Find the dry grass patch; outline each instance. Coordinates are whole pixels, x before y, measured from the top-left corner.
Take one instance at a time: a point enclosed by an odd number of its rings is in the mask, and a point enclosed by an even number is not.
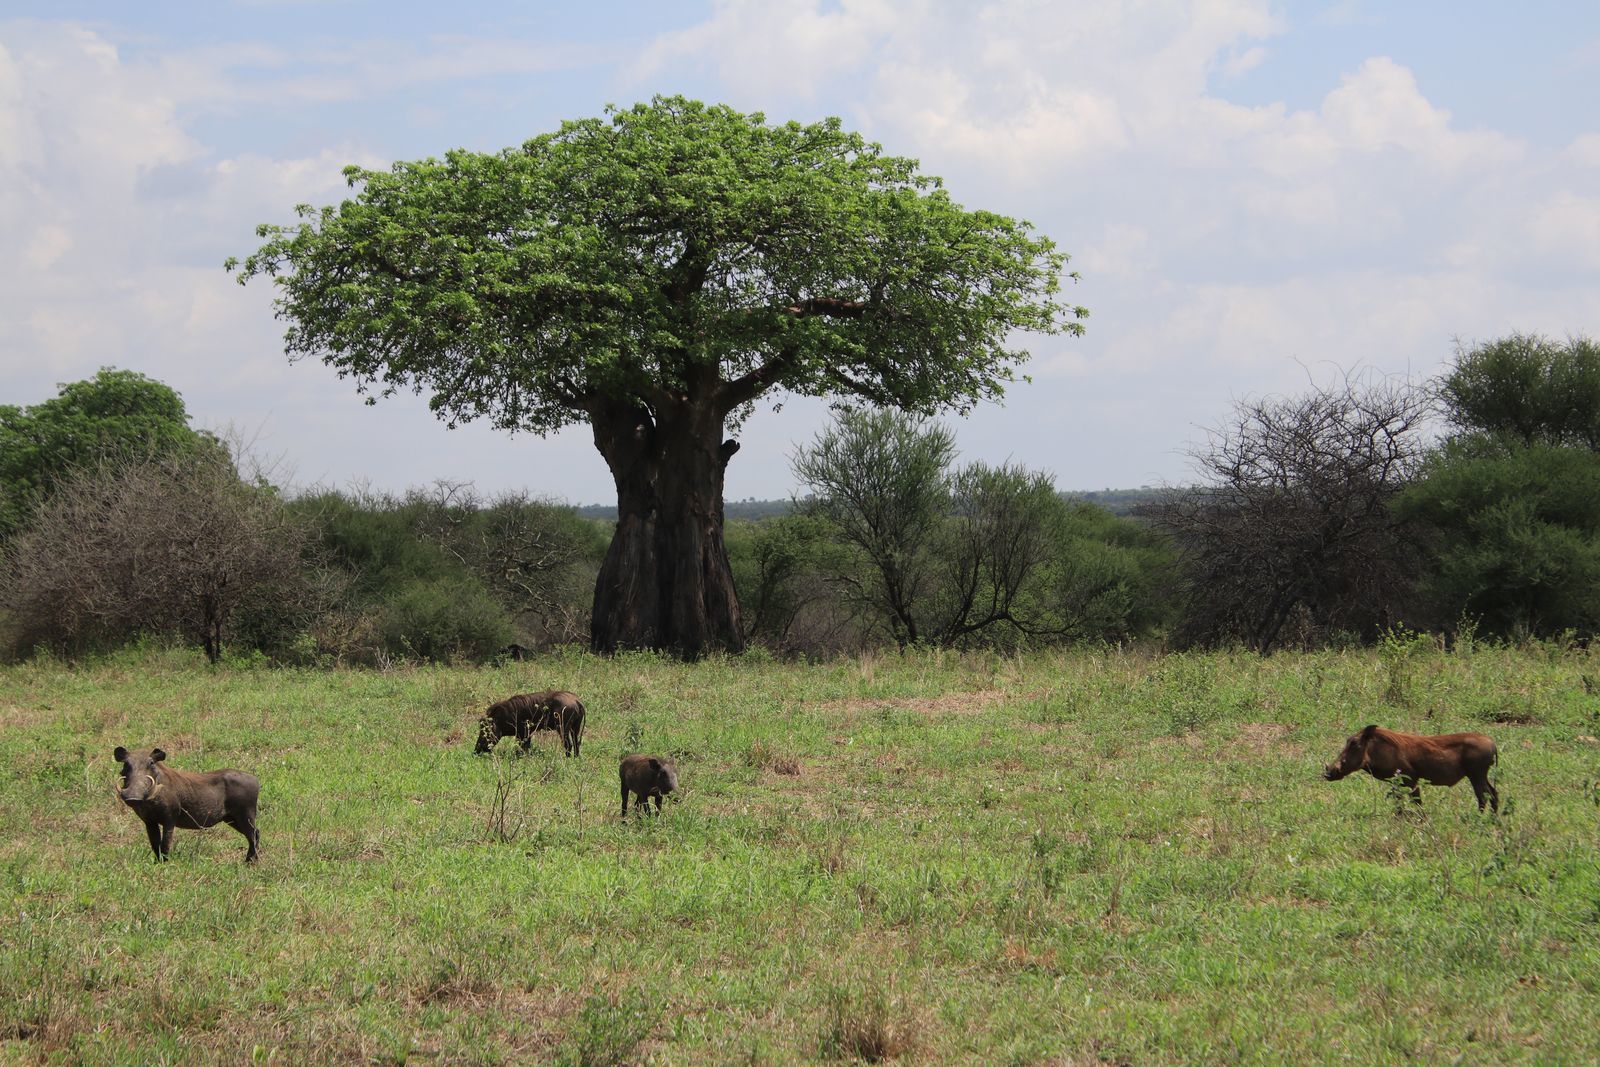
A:
[[[1239,743],[1256,750],[1263,751],[1276,747],[1295,748],[1300,747],[1286,745],[1285,740],[1293,729],[1287,724],[1268,722],[1245,722],[1236,727],[1236,738]]]
[[[744,761],[748,767],[769,771],[778,775],[792,777],[799,776],[803,769],[801,762],[793,756],[779,751],[763,741],[758,740],[751,743],[745,752]]]
[[[822,1046],[823,1054],[830,1057],[852,1059],[869,1063],[891,1062],[916,1053],[927,1044],[927,1034],[919,1015],[899,992],[876,985],[864,991],[836,990],[829,997]]]
[[[1049,948],[1039,952],[1031,951],[1023,940],[1009,938],[1002,947],[1001,960],[1011,971],[1035,971],[1052,974],[1057,973],[1057,959],[1055,950]]]
[[[980,690],[949,693],[931,697],[896,697],[844,698],[808,703],[807,707],[816,711],[855,713],[889,710],[905,710],[927,715],[976,714],[990,710],[997,705],[1033,700],[1045,694],[1043,689],[1022,692],[1011,692],[999,689]]]
[[[23,727],[33,727],[41,725],[56,718],[59,714],[48,708],[30,708],[17,705],[8,705],[0,709],[0,727],[8,728]]]

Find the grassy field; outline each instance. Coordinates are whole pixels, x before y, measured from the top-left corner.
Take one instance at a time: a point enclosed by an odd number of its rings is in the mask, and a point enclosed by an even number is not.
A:
[[[686,666],[646,657],[554,656],[497,669],[401,669],[384,672],[206,669],[187,654],[144,651],[75,670],[49,661],[0,670],[0,1062],[772,1063],[891,1058],[917,1063],[1596,1062],[1600,1049],[1600,659],[1578,650],[1481,648],[1449,654],[1398,641],[1381,650],[1268,658],[1079,652],[1012,657],[928,653],[796,666],[751,658]],[[170,865],[153,865],[141,824],[114,796],[116,745],[166,747],[176,768],[242,767],[262,777],[262,863],[243,866],[244,840],[230,828],[178,832]],[[1369,721],[1420,732],[1484,729],[1500,743],[1500,818],[1479,816],[1469,788],[1429,789],[1418,813],[1366,775],[1328,784],[1318,776],[1346,735]],[[563,760],[550,733],[523,759],[508,740],[490,758],[473,757],[474,721],[491,698],[547,686],[579,691],[590,711],[582,759]],[[633,749],[675,755],[684,787],[662,818],[618,819],[617,756]]]

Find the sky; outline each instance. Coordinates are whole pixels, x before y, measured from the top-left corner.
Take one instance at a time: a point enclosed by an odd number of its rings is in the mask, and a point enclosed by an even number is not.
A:
[[[415,395],[364,405],[352,385],[316,360],[288,361],[267,282],[240,287],[222,262],[255,249],[257,224],[292,222],[294,205],[335,203],[345,194],[340,168],[438,156],[455,147],[492,152],[614,105],[679,93],[788,121],[832,116],[942,178],[958,203],[1027,219],[1072,256],[1069,300],[1090,308],[1084,336],[1017,337],[1032,356],[1004,401],[951,420],[963,458],[1046,469],[1067,490],[1184,483],[1194,471],[1189,451],[1243,398],[1298,392],[1349,370],[1428,377],[1447,366],[1458,348],[1516,332],[1595,336],[1600,320],[1600,5],[1561,2],[1156,0],[879,0],[671,3],[370,3],[363,0],[216,0],[152,3],[0,0],[0,384],[0,403],[35,404],[105,365],[137,370],[177,388],[198,426],[243,435],[294,485],[398,491],[443,480],[579,503],[613,502],[612,480],[583,426],[543,439],[471,425],[449,431]],[[785,497],[795,490],[789,456],[828,422],[825,402],[795,399],[757,409],[727,474],[728,499]]]

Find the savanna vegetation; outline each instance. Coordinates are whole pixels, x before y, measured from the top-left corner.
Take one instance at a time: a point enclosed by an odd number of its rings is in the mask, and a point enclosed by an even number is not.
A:
[[[286,491],[274,485],[247,451],[189,429],[181,397],[160,385],[164,405],[196,444],[170,449],[159,436],[137,438],[120,452],[44,465],[50,491],[14,494],[31,502],[30,519],[0,543],[0,651],[14,658],[45,650],[70,659],[147,637],[193,641],[214,663],[230,650],[289,665],[489,662],[509,647],[544,648],[586,642],[610,525],[522,492],[484,498],[467,482],[391,494],[366,489]],[[926,640],[951,646],[1017,648],[1080,640],[1116,641],[1153,635],[1169,615],[1157,592],[1172,579],[1170,549],[1146,525],[1058,495],[1047,475],[1016,467],[954,466],[954,439],[947,428],[902,414],[848,411],[796,463],[831,447],[832,462],[889,471],[891,480],[875,484],[889,510],[860,495],[847,502],[819,475],[796,506],[773,518],[728,522],[730,570],[742,602],[741,639],[779,654],[816,656]],[[912,461],[932,441],[936,463]],[[76,383],[61,390],[64,399],[95,383]]]
[[[1300,395],[1246,399],[1196,452],[1198,483],[1146,498],[1129,518],[1057,492],[1048,474],[1017,464],[962,463],[950,426],[888,409],[848,409],[792,455],[799,496],[781,514],[726,523],[730,574],[740,601],[741,641],[779,654],[820,656],[892,646],[1034,649],[1085,641],[1156,641],[1177,649],[1240,646],[1260,651],[1370,645],[1400,626],[1449,636],[1464,626],[1488,638],[1589,638],[1600,621],[1600,491],[1584,404],[1599,406],[1600,350],[1590,341],[1514,336],[1460,351],[1452,368],[1431,383],[1356,376]],[[612,525],[524,493],[484,499],[466,482],[390,494],[361,490],[284,492],[229,443],[191,429],[180,397],[165,386],[126,372],[108,371],[34,407],[1,410],[8,449],[0,480],[13,526],[0,540],[0,646],[13,658],[42,648],[67,657],[110,649],[141,636],[189,639],[216,661],[229,646],[289,665],[487,662],[511,644],[540,649],[585,641]]]
[[[239,443],[194,428],[177,392],[133,372],[108,370],[29,407],[0,405],[0,1059],[52,1062],[1058,1062],[1593,1062],[1600,1005],[1600,665],[1590,651],[1600,614],[1600,347],[1520,334],[1465,348],[1434,382],[1357,375],[1292,396],[1246,398],[1195,451],[1194,484],[1112,501],[1133,517],[1059,494],[1047,470],[961,461],[954,429],[932,417],[998,396],[1025,354],[1006,347],[1014,329],[1076,332],[1084,311],[1060,301],[1065,256],[1021,221],[957,206],[931,176],[829,121],[807,127],[664,97],[506,149],[350,172],[352,198],[260,234],[240,278],[273,277],[292,355],[327,360],[366,391],[428,390],[441,417],[540,433],[587,421],[617,480],[611,520],[520,492],[484,498],[467,481],[393,493],[281,486]],[[113,748],[158,745],[190,771],[233,765],[261,777],[262,862],[244,867],[233,831],[180,832],[171,866],[151,866],[138,822],[116,797]],[[1479,815],[1466,788],[1430,790],[1421,809],[1375,779],[1319,780],[1346,736],[1371,722],[1415,732],[1486,731],[1499,743],[1499,814]],[[797,495],[784,509],[724,509],[723,474],[756,401],[783,392],[840,399],[834,421],[792,453]],[[557,687],[580,693],[589,713],[582,758],[560,759],[553,740],[473,757],[479,714],[510,692]],[[673,757],[682,780],[664,817],[619,818],[615,757],[641,749]]]
[[[1588,1062],[1600,1055],[1600,913],[1594,833],[1600,813],[1600,667],[1586,649],[1554,644],[1507,646],[1396,637],[1373,650],[1276,655],[1069,650],[1015,656],[918,650],[802,664],[748,656],[686,665],[658,658],[560,653],[498,668],[209,669],[187,653],[146,646],[72,668],[49,656],[0,670],[0,1059],[88,1062],[440,1062],[681,1063],[867,1061],[1002,1063]],[[233,830],[179,831],[170,865],[153,865],[140,823],[114,796],[114,746],[162,744],[177,768],[240,766],[261,775],[261,862],[249,867]],[[1489,730],[1499,743],[1500,817],[1479,816],[1468,788],[1428,789],[1419,811],[1365,775],[1327,784],[1317,774],[1350,732],[1371,720],[1414,731]],[[553,734],[539,734],[527,758],[505,740],[488,759],[471,756],[476,718],[492,697],[551,684],[582,692],[590,713],[582,758],[563,759]],[[675,756],[682,785],[662,817],[618,819],[617,755],[638,749]]]

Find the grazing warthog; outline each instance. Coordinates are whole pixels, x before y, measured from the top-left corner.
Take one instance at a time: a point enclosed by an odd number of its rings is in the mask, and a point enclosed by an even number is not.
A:
[[[579,756],[586,711],[580,699],[571,692],[553,690],[530,694],[518,694],[491,705],[481,721],[475,752],[481,754],[488,752],[503,736],[515,736],[524,751],[530,749],[532,733],[537,730],[551,730],[559,733],[566,756]]]
[[[1494,812],[1498,810],[1498,794],[1488,779],[1488,772],[1497,759],[1496,745],[1488,736],[1478,733],[1460,733],[1434,736],[1403,733],[1369,725],[1348,739],[1336,762],[1324,768],[1324,777],[1332,782],[1362,769],[1381,781],[1396,778],[1411,791],[1412,799],[1421,804],[1420,782],[1451,787],[1465,777],[1471,781],[1481,811],[1487,803]]]
[[[119,798],[143,820],[157,862],[169,860],[174,828],[203,829],[224,822],[245,836],[248,846],[245,862],[256,862],[258,855],[257,803],[260,789],[259,780],[252,774],[232,769],[203,772],[187,772],[164,766],[166,754],[160,747],[132,752],[119,745],[112,755],[122,765]]]
[[[655,797],[657,815],[661,810],[664,796],[675,791],[678,781],[675,764],[671,760],[645,755],[635,754],[622,757],[619,769],[621,788],[622,815],[626,817],[630,792],[637,798],[636,809],[649,810],[649,798]]]

